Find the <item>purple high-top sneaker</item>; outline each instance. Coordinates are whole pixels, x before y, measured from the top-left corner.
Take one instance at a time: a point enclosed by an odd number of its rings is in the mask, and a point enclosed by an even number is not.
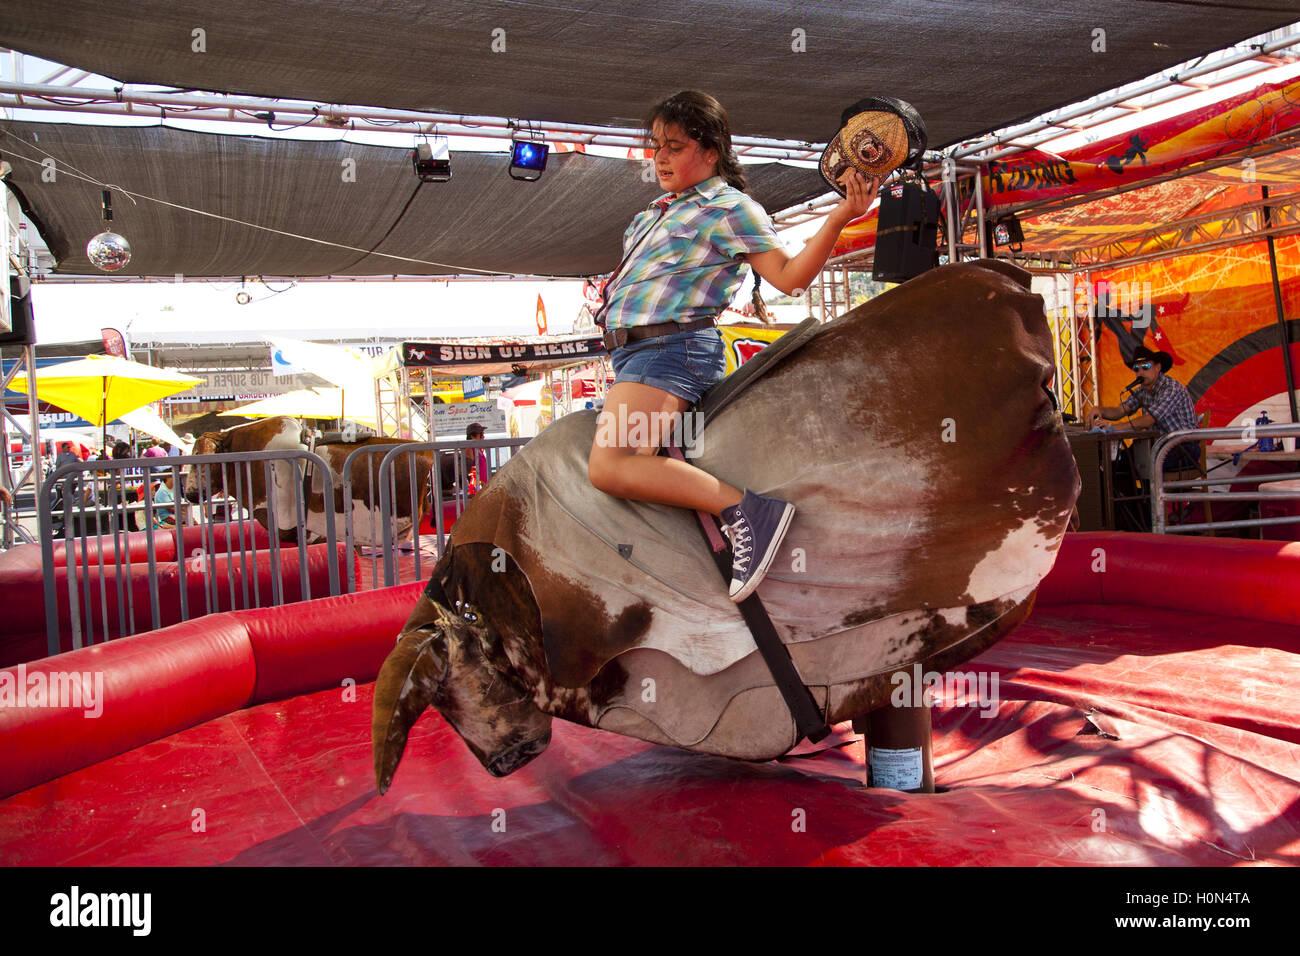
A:
[[[759,585],[768,571],[792,520],[795,509],[793,505],[776,498],[756,495],[746,489],[741,504],[723,510],[724,531],[731,541],[733,552],[733,567],[729,599],[738,603],[748,597]]]

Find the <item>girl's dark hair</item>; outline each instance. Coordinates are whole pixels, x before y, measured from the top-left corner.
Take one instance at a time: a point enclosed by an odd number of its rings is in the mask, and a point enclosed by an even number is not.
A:
[[[717,151],[717,171],[727,184],[742,192],[747,191],[747,181],[732,145],[729,120],[721,104],[709,94],[693,90],[686,90],[673,95],[653,106],[643,119],[648,147],[654,123],[660,122],[664,125],[676,124],[705,150],[713,149]],[[757,317],[764,323],[771,324],[759,291],[760,278],[755,271],[752,301]]]
[[[647,145],[655,122],[678,125],[689,137],[697,141],[704,150],[715,149],[718,155],[717,172],[732,187],[742,191],[747,190],[747,182],[732,146],[729,121],[721,104],[711,95],[699,91],[687,90],[678,93],[656,104],[645,117]]]

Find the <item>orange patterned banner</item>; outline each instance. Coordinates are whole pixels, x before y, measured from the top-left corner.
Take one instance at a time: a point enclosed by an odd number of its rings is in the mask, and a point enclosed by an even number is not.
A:
[[[1265,411],[1272,421],[1289,421],[1281,333],[1278,325],[1266,242],[1258,241],[1218,251],[1192,254],[1121,269],[1091,273],[1096,284],[1135,291],[1139,301],[1097,321],[1100,398],[1103,405],[1117,405],[1123,389],[1134,377],[1124,361],[1137,345],[1168,352],[1175,362],[1169,374],[1189,388],[1199,414],[1208,411],[1212,428],[1238,424]],[[1290,236],[1275,242],[1285,315],[1300,316],[1300,237]],[[1300,345],[1291,345],[1293,368],[1300,374]],[[1292,320],[1291,340],[1295,342],[1300,321]]]
[[[1300,124],[1300,79],[1285,83],[1267,84],[1221,102],[1066,152],[1061,157],[1033,150],[1004,162],[991,161],[982,182],[988,208],[1086,193],[1146,180],[1227,154],[1236,153]]]
[[[1239,152],[1300,124],[1300,79],[1287,82],[1262,85],[1253,91],[1058,155],[1035,150],[989,164],[981,183],[987,209],[1096,192],[1118,186],[1139,183],[1216,157]],[[871,248],[875,244],[876,212],[845,227],[831,254],[835,256]],[[1247,182],[1254,180],[1254,160],[1244,160],[1238,179]]]

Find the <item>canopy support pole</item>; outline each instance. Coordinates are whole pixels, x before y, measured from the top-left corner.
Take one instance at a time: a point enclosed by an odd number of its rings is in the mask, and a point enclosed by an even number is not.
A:
[[[1266,237],[1274,297],[1276,317],[1282,348],[1282,359],[1285,378],[1287,395],[1292,423],[1300,422],[1300,414],[1297,410],[1297,403],[1295,379],[1292,361],[1290,336],[1281,293],[1274,238],[1271,234]],[[1262,210],[1265,229],[1271,228],[1271,211],[1269,205],[1263,205]],[[1262,198],[1267,200],[1269,196],[1268,185],[1262,185]]]
[[[40,506],[44,473],[43,449],[40,434],[39,407],[35,376],[36,368],[35,345],[29,344],[23,346],[23,357],[26,367],[28,402],[32,457],[31,465],[32,471],[31,478],[34,490],[34,503],[39,511]]]

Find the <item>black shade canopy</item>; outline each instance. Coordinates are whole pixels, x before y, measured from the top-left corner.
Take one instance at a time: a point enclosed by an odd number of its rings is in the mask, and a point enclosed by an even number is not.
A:
[[[633,125],[653,101],[687,87],[714,93],[729,111],[735,133],[817,142],[832,136],[840,110],[869,93],[899,96],[919,108],[936,148],[1107,90],[1291,22],[1298,16],[1295,0],[1043,0],[881,0],[813,3],[778,0],[575,0],[566,3],[507,0],[227,0],[219,4],[164,0],[111,4],[80,0],[0,5],[0,45],[128,82],[339,103],[618,126]]]
[[[101,186],[77,177],[78,172],[142,195],[294,234],[354,247],[357,251],[283,235],[141,199],[135,203],[114,192],[112,229],[130,241],[133,260],[117,275],[272,276],[494,273],[575,276],[610,272],[620,260],[622,235],[633,215],[662,193],[657,185],[642,180],[640,163],[573,153],[552,154],[543,179],[529,184],[507,178],[508,155],[454,152],[451,182],[419,185],[406,150],[357,144],[197,133],[166,128],[0,122],[0,151],[14,167],[8,181],[48,244],[61,274],[100,274],[85,256],[86,242],[105,229],[100,210]],[[751,194],[773,213],[824,192],[816,170],[778,164],[746,165]],[[53,156],[56,170],[52,183],[36,161]]]

